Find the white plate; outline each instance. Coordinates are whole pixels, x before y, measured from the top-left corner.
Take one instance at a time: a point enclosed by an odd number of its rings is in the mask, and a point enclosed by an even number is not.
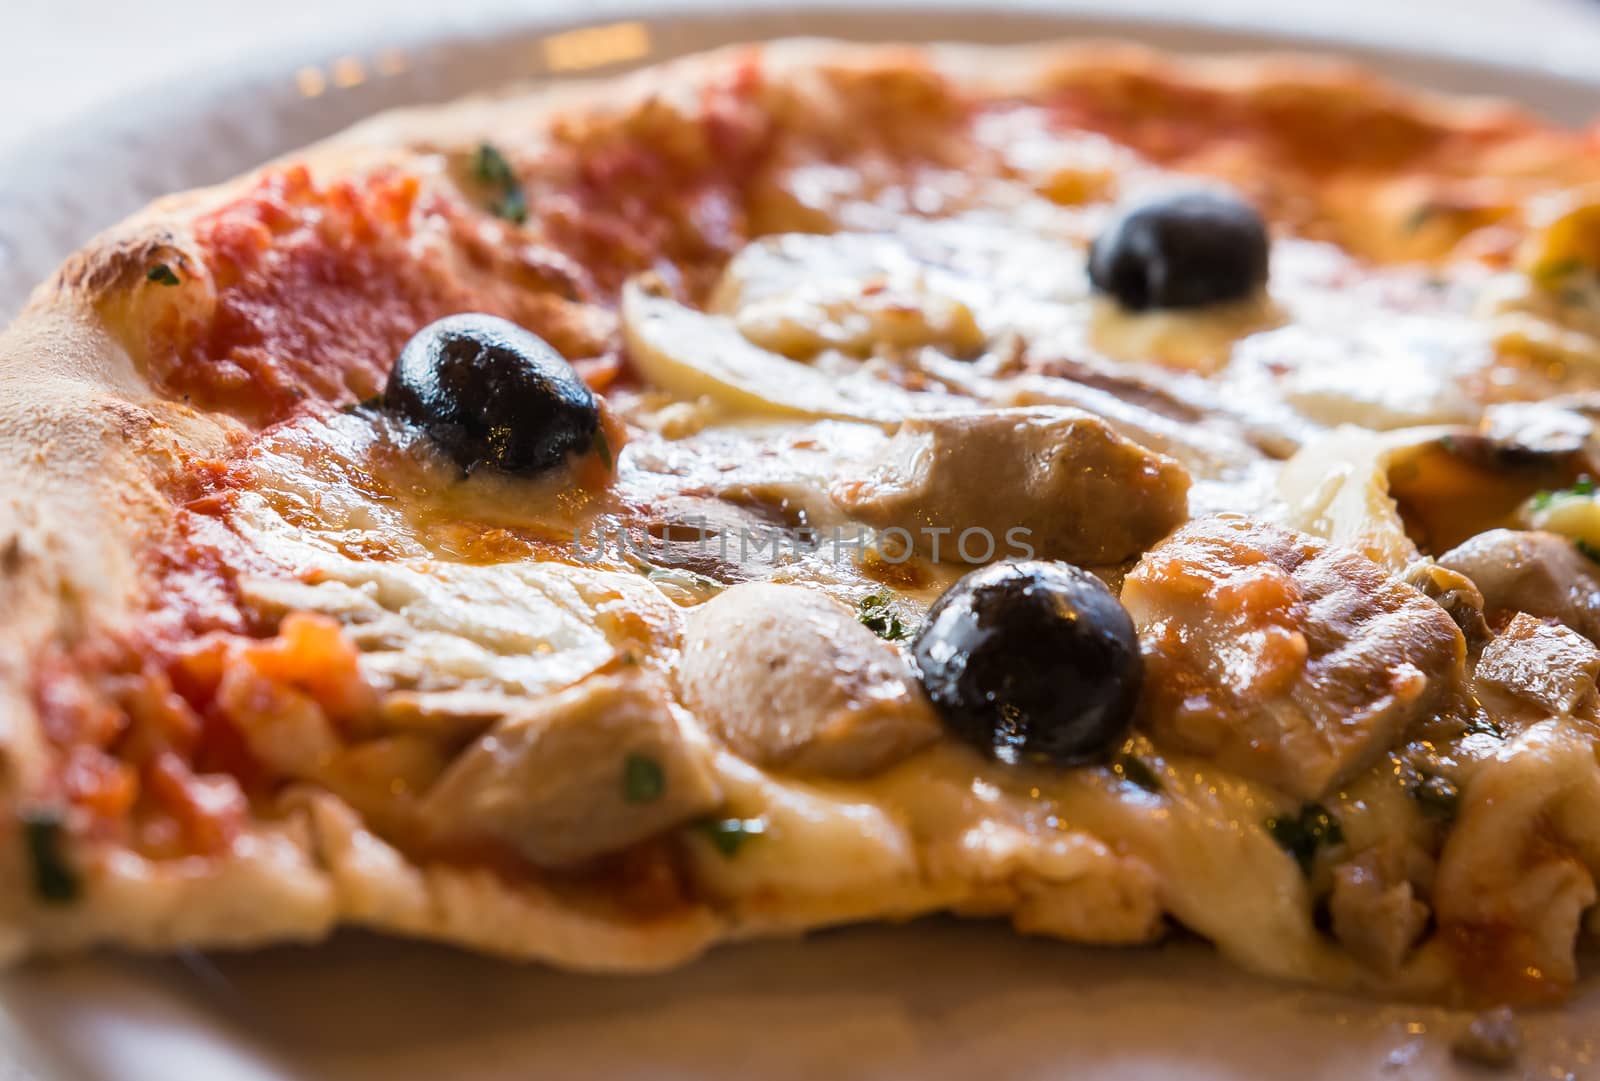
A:
[[[1447,1047],[1465,1019],[1434,1009],[1370,1003],[1275,985],[1235,973],[1194,942],[1138,951],[1093,950],[1014,936],[1002,927],[931,920],[900,928],[848,929],[793,942],[727,948],[680,972],[652,977],[582,977],[349,933],[326,947],[156,961],[100,957],[28,968],[0,977],[0,1036],[38,1077],[103,1081],[356,1081],[618,1078],[655,1081],[761,1079],[1172,1078],[1454,1078]],[[0,318],[17,308],[29,287],[92,233],[159,194],[228,176],[392,104],[443,99],[500,82],[546,75],[550,35],[565,28],[547,20],[407,32],[260,61],[201,92],[151,93],[0,163]],[[651,60],[733,40],[809,32],[849,37],[1019,41],[1066,35],[1125,36],[1172,48],[1337,47],[1393,74],[1445,89],[1506,94],[1568,122],[1600,114],[1600,75],[1555,74],[1563,62],[1534,67],[1526,47],[1499,50],[1500,60],[1473,59],[1485,45],[1460,36],[1426,54],[1381,44],[1394,28],[1305,37],[1251,30],[1213,10],[1206,22],[1086,14],[1050,15],[1026,6],[970,12],[924,3],[917,8],[645,19]],[[1587,1078],[1600,1047],[1600,990],[1592,987],[1568,1011],[1532,1018],[1521,1076]],[[625,19],[605,0],[586,10]]]

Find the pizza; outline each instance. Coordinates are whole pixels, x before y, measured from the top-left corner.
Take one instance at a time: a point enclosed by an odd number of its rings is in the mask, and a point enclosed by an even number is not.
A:
[[[1236,964],[1274,978],[1449,1002],[1560,1000],[1572,987],[1600,873],[1600,466],[1600,142],[1503,104],[1396,87],[1338,61],[1302,56],[1178,57],[1100,41],[998,49],[794,41],[716,51],[622,77],[388,114],[225,185],[166,198],[95,240],[40,287],[0,346],[0,939],[12,959],[106,945],[143,950],[313,941],[351,925],[581,970],[653,970],[680,964],[718,943],[939,912],[1008,920],[1019,932],[1110,945],[1200,935]]]

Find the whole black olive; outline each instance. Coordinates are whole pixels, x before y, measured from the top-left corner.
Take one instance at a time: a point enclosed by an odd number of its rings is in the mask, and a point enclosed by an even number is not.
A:
[[[911,647],[925,688],[948,730],[1006,762],[1040,761],[1069,766],[1101,757],[1127,736],[1144,671],[1133,623],[1113,593],[1096,577],[1067,563],[1037,561],[993,564],[963,576],[934,604]]]
[[[571,454],[588,452],[599,428],[599,402],[578,374],[555,349],[539,337],[509,321],[485,314],[460,314],[441,319],[423,328],[406,344],[390,374],[384,398],[387,407],[422,428],[457,463],[468,470],[486,465],[512,474],[531,475],[559,465]]]
[[[1129,310],[1191,308],[1245,298],[1268,280],[1269,240],[1263,220],[1251,206],[1232,195],[1204,190],[1168,194],[1124,206],[1091,246],[1088,269],[1091,285]]]

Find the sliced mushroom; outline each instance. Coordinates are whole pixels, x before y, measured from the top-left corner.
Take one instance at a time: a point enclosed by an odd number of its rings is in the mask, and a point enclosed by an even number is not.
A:
[[[732,587],[689,613],[685,648],[678,670],[682,699],[697,717],[739,755],[759,766],[832,776],[861,776],[879,771],[937,737],[939,727],[899,651],[864,627],[845,606],[808,588],[770,583],[746,583]]]
[[[1429,910],[1406,875],[1400,845],[1392,843],[1370,849],[1335,868],[1328,905],[1334,936],[1361,962],[1376,971],[1390,976],[1396,972],[1425,929]]]
[[[1566,626],[1547,623],[1525,613],[1519,613],[1499,636],[1493,639],[1484,649],[1474,674],[1477,681],[1556,715],[1569,713],[1585,698],[1593,694],[1600,671],[1600,652],[1591,641]]]
[[[571,866],[651,837],[715,808],[721,798],[703,747],[684,738],[666,681],[639,667],[618,675],[596,675],[556,695],[536,701],[524,712],[505,718],[459,756],[425,796],[419,814],[440,844],[498,839],[538,865],[555,867]]]
[[[1593,565],[1568,538],[1554,533],[1497,529],[1480,534],[1439,557],[1439,565],[1469,577],[1482,593],[1489,616],[1519,611],[1563,623],[1593,641],[1600,642],[1600,580]]]
[[[1461,633],[1442,608],[1358,553],[1273,525],[1229,516],[1195,520],[1146,556],[1125,580],[1121,599],[1136,622],[1146,666],[1142,722],[1156,737],[1307,799],[1369,766],[1415,720],[1430,715],[1464,679],[1465,646]]]
[[[1086,564],[1112,564],[1136,556],[1186,519],[1189,475],[1180,464],[1117,434],[1102,418],[1068,408],[1025,408],[908,418],[864,477],[838,480],[829,492],[839,508],[874,527],[906,529],[919,552],[950,562],[987,562],[1006,550],[1014,536],[1033,548],[1037,556]]]
[[[1492,635],[1484,616],[1485,602],[1481,593],[1471,580],[1464,575],[1431,561],[1421,561],[1407,570],[1404,581],[1441,606],[1461,630],[1469,649],[1476,652]]]

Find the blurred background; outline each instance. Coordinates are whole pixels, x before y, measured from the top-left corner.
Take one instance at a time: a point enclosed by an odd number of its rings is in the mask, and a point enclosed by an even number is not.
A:
[[[317,53],[320,44],[361,41],[380,47],[385,37],[423,24],[466,29],[512,15],[605,18],[652,10],[648,0],[299,0],[0,0],[0,151],[98,104],[120,99],[144,87],[192,74],[197,84],[217,69],[264,51]],[[1600,4],[1590,0],[1231,0],[1101,0],[1099,4],[1043,1],[1039,8],[1139,10],[1237,22],[1255,17],[1339,33],[1357,33],[1424,45],[1443,37],[1516,48],[1524,57],[1529,49],[1548,50],[1552,64],[1600,63]],[[726,1],[692,6],[735,11],[743,7],[793,7],[792,3]]]

